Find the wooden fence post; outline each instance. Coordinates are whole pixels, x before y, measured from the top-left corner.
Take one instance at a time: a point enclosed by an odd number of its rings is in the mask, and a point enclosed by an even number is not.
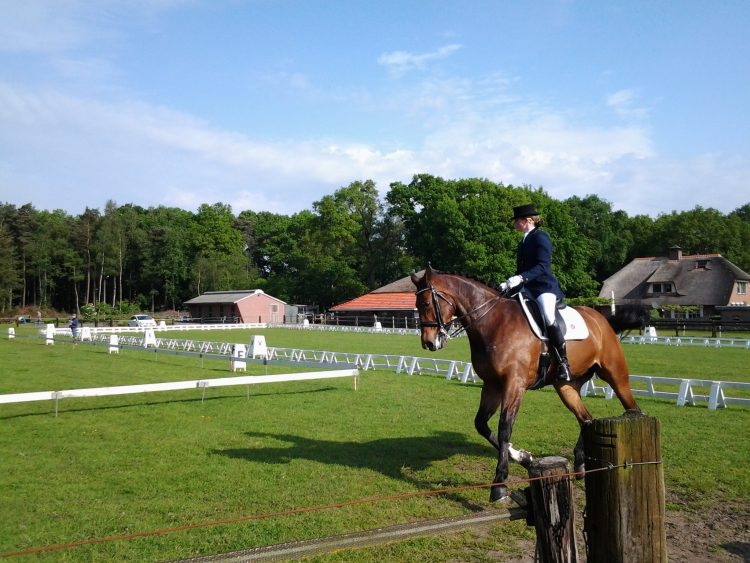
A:
[[[574,529],[574,521],[575,507],[573,502],[570,466],[566,458],[552,456],[536,460],[528,470],[530,478],[535,479],[530,484],[531,518],[535,527],[537,536],[537,550],[538,560],[544,563],[576,563],[578,560]]]
[[[588,561],[594,563],[667,562],[663,467],[661,460],[659,420],[630,410],[623,416],[595,420],[584,428],[583,436],[586,459],[586,512],[584,524],[588,549]]]

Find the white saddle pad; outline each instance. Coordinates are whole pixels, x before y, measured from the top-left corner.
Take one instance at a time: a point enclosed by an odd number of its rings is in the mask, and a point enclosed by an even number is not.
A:
[[[565,325],[564,331],[566,341],[573,340],[583,340],[588,337],[589,331],[583,318],[577,310],[569,306],[567,306],[562,309],[556,310]],[[531,328],[538,338],[546,340],[541,330],[528,308],[525,301],[519,292],[516,296],[528,321]]]

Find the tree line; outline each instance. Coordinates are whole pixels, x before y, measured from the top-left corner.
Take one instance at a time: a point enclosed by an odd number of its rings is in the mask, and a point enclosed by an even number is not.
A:
[[[84,305],[99,311],[178,310],[184,301],[207,291],[259,288],[289,303],[316,306],[323,310],[391,282],[429,264],[438,269],[466,274],[495,284],[514,273],[518,236],[511,226],[512,207],[530,202],[535,204],[554,243],[553,268],[569,298],[595,296],[603,281],[635,257],[666,255],[670,246],[679,245],[686,254],[720,253],[743,270],[750,271],[750,203],[727,214],[701,206],[689,211],[631,217],[595,195],[557,200],[538,187],[506,185],[476,178],[451,180],[425,174],[414,176],[409,184],[394,182],[383,199],[372,180],[356,181],[313,203],[312,209],[289,215],[247,210],[235,215],[229,203],[201,204],[196,213],[173,207],[144,207],[107,201],[103,211],[89,208],[75,217],[61,210],[36,210],[31,203],[20,206],[0,202],[0,309],[4,311],[33,308],[79,312]]]

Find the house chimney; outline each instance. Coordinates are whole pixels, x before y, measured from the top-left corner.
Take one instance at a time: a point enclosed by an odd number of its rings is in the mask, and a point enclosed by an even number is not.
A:
[[[682,251],[681,247],[675,245],[671,247],[670,246],[668,258],[671,260],[681,260],[682,258]]]

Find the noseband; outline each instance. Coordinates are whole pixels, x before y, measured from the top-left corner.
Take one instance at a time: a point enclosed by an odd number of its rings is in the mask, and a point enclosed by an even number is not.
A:
[[[432,299],[435,312],[436,321],[423,321],[420,317],[420,327],[431,328],[438,328],[439,332],[449,337],[448,328],[452,322],[447,325],[443,320],[440,305],[440,299],[444,300],[455,309],[455,306],[444,296],[437,291],[432,285],[427,287],[416,292],[417,296],[423,292],[430,291],[432,295]]]

